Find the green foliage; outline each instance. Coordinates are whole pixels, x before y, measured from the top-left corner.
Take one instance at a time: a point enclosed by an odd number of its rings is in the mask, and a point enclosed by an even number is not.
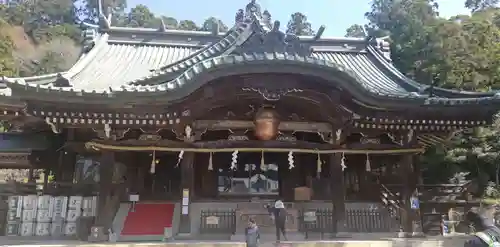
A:
[[[365,32],[364,27],[361,25],[357,24],[353,24],[353,25],[346,29],[346,33],[345,37],[363,38],[364,38],[368,35]]]
[[[480,91],[500,89],[500,11],[496,6],[499,0],[465,0],[465,6],[472,10],[472,14],[455,16],[449,19],[440,18],[436,2],[432,0],[372,0],[372,9],[364,15],[370,21],[366,26],[354,25],[346,30],[346,37],[364,37],[366,31],[368,36],[389,37],[391,44],[391,56],[396,67],[408,76],[420,82],[452,89]],[[500,168],[500,125],[497,120],[491,127],[478,128],[457,133],[447,147],[432,147],[419,159],[426,182],[435,183],[457,181],[472,179],[479,185],[478,193],[484,193],[484,196],[498,198],[500,194],[499,180]]]
[[[224,32],[228,31],[229,28],[220,20],[214,17],[208,17],[210,18],[206,19],[201,28],[202,31],[211,31],[215,28],[218,28],[219,33],[220,32]]]
[[[291,18],[287,25],[287,28],[286,33],[288,34],[292,34],[300,36],[305,36],[314,35],[314,31],[312,30],[311,23],[308,22],[307,17],[303,14],[299,12],[298,12],[291,14]]]
[[[5,28],[9,26],[5,21],[0,18],[0,76],[13,76],[17,75],[17,72],[15,66],[14,59],[12,53],[13,47],[13,43],[11,39],[7,34],[3,34],[2,31]]]

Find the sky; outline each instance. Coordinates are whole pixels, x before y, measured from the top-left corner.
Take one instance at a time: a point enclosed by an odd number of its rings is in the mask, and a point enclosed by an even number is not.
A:
[[[290,0],[257,0],[263,10],[267,9],[271,14],[273,20],[279,20],[282,24],[282,28],[286,25],[292,13],[297,12],[301,12],[305,14],[316,31],[322,24],[326,26],[324,36],[344,36],[346,29],[353,24],[362,24],[366,23],[364,13],[370,10],[370,0]],[[156,0],[128,0],[128,8],[141,4],[148,6],[155,14],[173,17],[179,20],[187,19],[195,21],[200,26],[205,19],[211,16],[221,19],[226,25],[231,26],[234,22],[234,17],[238,9],[243,9],[250,0],[185,0],[178,2],[174,1]],[[440,16],[445,17],[449,17],[455,15],[469,13],[464,7],[465,0],[438,0]]]

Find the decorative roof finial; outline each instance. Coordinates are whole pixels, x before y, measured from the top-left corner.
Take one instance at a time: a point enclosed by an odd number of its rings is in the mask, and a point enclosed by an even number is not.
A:
[[[249,4],[246,5],[246,9],[245,15],[248,17],[250,17],[255,14],[256,15],[259,17],[262,17],[262,14],[260,6],[257,2],[256,4],[256,0],[251,0]]]
[[[97,9],[99,21],[99,27],[105,29],[109,29],[111,26],[110,19],[111,21],[111,8],[108,9],[109,13],[107,18],[103,10],[103,5],[102,0],[98,0],[98,9]]]
[[[323,24],[321,27],[320,25],[320,27],[316,33],[314,37],[314,40],[319,40],[324,32],[326,28]]]
[[[244,20],[244,14],[243,9],[239,9],[235,16],[235,23],[242,23]]]
[[[261,24],[265,25],[269,28],[271,28],[271,15],[268,10],[264,10],[262,14]]]
[[[212,25],[211,35],[212,34],[214,36],[218,36],[220,28],[219,22],[217,19]]]
[[[163,18],[160,18],[160,26],[158,30],[158,31],[163,32],[167,31],[165,30],[167,29],[165,24]]]

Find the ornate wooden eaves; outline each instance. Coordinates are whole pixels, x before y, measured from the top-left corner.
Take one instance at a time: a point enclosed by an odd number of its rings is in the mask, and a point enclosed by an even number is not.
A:
[[[367,117],[354,120],[352,125],[356,128],[363,129],[394,130],[414,130],[430,132],[448,131],[452,131],[460,129],[469,128],[480,126],[484,126],[488,124],[487,121],[457,120],[447,120],[429,119],[425,120],[419,119],[391,119],[373,118]]]
[[[155,114],[143,113],[144,114],[126,113],[111,113],[79,112],[40,111],[33,111],[31,115],[42,118],[56,133],[60,127],[80,127],[112,125],[116,128],[139,127],[164,128],[171,128],[180,125],[184,122],[189,121],[190,115],[190,111]]]
[[[198,129],[220,130],[235,129],[250,129],[254,128],[254,123],[251,121],[222,120],[221,120],[196,120],[193,124],[193,128]],[[319,132],[328,133],[332,132],[332,127],[329,123],[307,122],[291,122],[285,121],[281,122],[278,128],[281,131],[291,131],[314,132]]]

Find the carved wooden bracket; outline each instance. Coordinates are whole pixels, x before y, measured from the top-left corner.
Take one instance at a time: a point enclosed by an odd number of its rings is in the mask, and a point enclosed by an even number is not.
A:
[[[58,134],[60,134],[62,131],[60,127],[59,127],[57,123],[51,121],[49,117],[48,116],[45,120],[45,121],[51,129],[53,133]]]
[[[93,131],[97,134],[98,138],[105,140],[120,140],[124,138],[125,134],[129,132],[131,128],[125,129],[113,129],[111,125],[109,124],[104,124],[102,129],[93,129]]]
[[[177,130],[179,129],[172,129],[172,130],[176,136],[177,139],[186,142],[194,142],[200,140],[201,140],[201,136],[207,131],[207,129],[201,130],[196,130],[189,124],[188,124],[184,126],[184,130],[182,131]]]
[[[139,136],[138,140],[143,141],[160,141],[162,138],[162,136],[157,134],[153,134],[145,133]]]
[[[416,141],[416,137],[414,132],[413,130],[409,130],[405,132],[399,134],[387,133],[387,135],[391,140],[393,143],[401,146],[405,146],[410,144]]]

